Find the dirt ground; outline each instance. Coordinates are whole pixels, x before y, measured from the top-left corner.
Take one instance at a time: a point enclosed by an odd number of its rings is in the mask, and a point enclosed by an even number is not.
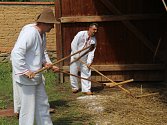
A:
[[[124,85],[123,87],[131,91],[131,92],[134,96],[138,96],[152,93],[156,93],[156,95],[152,95],[144,97],[138,98],[134,98],[130,96],[123,91],[118,88],[113,88],[103,87],[98,85],[94,85],[92,88],[95,93],[95,95],[91,96],[81,96],[77,98],[77,101],[80,106],[83,107],[83,112],[85,112],[91,116],[91,121],[92,121],[97,125],[167,125],[167,83],[128,83],[128,85]]]
[[[90,96],[86,96],[81,94],[81,96],[77,94],[73,96],[72,97],[72,103],[76,105],[80,110],[81,114],[85,114],[87,118],[81,118],[79,119],[84,121],[84,125],[97,125],[167,125],[167,83],[153,83],[149,82],[151,83],[129,83],[123,86],[125,88],[131,91],[131,93],[135,96],[137,96],[155,93],[157,94],[139,98],[134,98],[118,88],[118,87],[111,88],[102,86],[102,85],[93,84],[92,89],[95,93],[95,95]],[[1,115],[6,116],[13,116],[13,110],[11,109],[9,110],[2,110],[0,113],[0,117]],[[85,122],[87,119],[87,123]],[[70,125],[69,122],[68,125]]]
[[[1,108],[0,112],[0,117],[6,117],[15,116],[13,109],[12,108],[10,109],[6,109],[2,110]]]

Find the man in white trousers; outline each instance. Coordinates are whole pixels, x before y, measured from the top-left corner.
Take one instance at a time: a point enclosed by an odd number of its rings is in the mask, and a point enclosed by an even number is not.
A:
[[[19,85],[15,83],[17,82],[13,79],[13,94],[14,108],[14,114],[17,115],[15,116],[19,118],[19,114],[21,106],[21,102],[19,89]],[[45,51],[44,55],[45,53],[46,62],[48,63],[52,63],[46,51]],[[37,24],[35,23],[31,24],[29,24],[23,27],[21,31],[22,33],[26,27],[36,26],[35,25]],[[51,108],[49,110],[50,113],[54,113],[55,111],[55,109]],[[45,80],[44,76],[42,76],[43,82],[43,84],[45,84]],[[12,73],[13,76],[11,77],[15,77],[14,73]]]
[[[79,61],[74,62],[73,63],[74,60],[81,56],[85,51],[75,55],[71,57],[71,62],[73,62],[72,64],[70,66],[70,73],[76,75],[78,75],[79,69],[81,73],[81,77],[86,78],[88,79],[91,75],[91,69],[89,69],[89,65],[90,67],[93,61],[94,55],[94,54],[96,47],[96,40],[95,35],[97,32],[98,28],[98,24],[97,23],[93,23],[91,24],[90,25],[88,31],[81,31],[77,33],[73,40],[71,44],[71,54],[72,54],[82,49],[91,45],[91,44],[95,44],[95,48],[91,51],[85,55],[79,60],[81,60],[87,64],[87,65],[84,64]],[[81,90],[83,94],[89,95],[93,95],[93,93],[91,91],[91,82],[87,80],[81,79]],[[72,86],[72,92],[75,93],[79,92],[79,87],[77,78],[73,76],[70,76],[71,88]]]
[[[30,24],[25,26],[20,33],[16,43],[11,53],[12,66],[13,70],[13,80],[14,80],[13,84],[17,84],[17,87],[19,96],[21,103],[19,115],[19,125],[34,125],[34,123],[37,125],[53,125],[53,124],[50,117],[49,110],[49,106],[48,99],[47,95],[45,91],[44,81],[42,73],[35,74],[34,72],[37,71],[43,67],[46,67],[51,69],[55,72],[59,70],[59,68],[55,66],[53,66],[50,61],[49,63],[47,60],[46,45],[46,32],[50,32],[51,29],[54,28],[54,23],[56,23],[55,16],[54,18],[53,10],[52,10],[48,8],[43,10],[36,22],[36,24]]]
[[[15,83],[17,82],[13,79],[13,95],[14,109],[14,113],[17,118],[19,118],[19,114],[21,106],[21,100],[20,95],[21,93],[19,91],[19,85]],[[52,63],[47,53],[45,53],[45,55],[47,63]],[[54,113],[55,111],[55,109],[51,108],[49,110],[50,113]],[[43,80],[43,84],[45,84],[45,80],[44,76],[42,76]],[[13,76],[11,77],[14,77],[14,73],[12,73]],[[23,32],[23,29],[22,30]]]

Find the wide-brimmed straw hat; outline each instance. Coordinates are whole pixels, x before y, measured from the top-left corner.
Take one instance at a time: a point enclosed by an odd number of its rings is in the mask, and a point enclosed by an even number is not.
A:
[[[36,22],[49,23],[56,23],[57,22],[54,15],[53,10],[49,8],[45,8],[42,12],[37,18]]]

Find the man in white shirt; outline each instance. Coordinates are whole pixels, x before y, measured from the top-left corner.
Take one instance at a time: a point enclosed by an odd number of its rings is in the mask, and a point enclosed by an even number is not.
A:
[[[97,44],[96,41],[95,35],[97,32],[98,28],[98,24],[94,23],[90,24],[88,31],[82,31],[78,32],[76,36],[74,38],[71,44],[71,54],[72,54],[82,49],[91,45],[92,44]],[[79,61],[74,62],[73,63],[74,60],[81,56],[85,51],[75,55],[71,57],[71,62],[73,62],[72,64],[70,66],[70,73],[76,75],[78,75],[78,71],[80,68],[81,76],[81,77],[85,78],[89,78],[91,75],[91,69],[89,69],[89,65],[90,67],[93,61],[94,55],[94,54],[96,47],[94,49],[87,54],[83,56],[80,60],[81,60],[87,64],[87,65],[84,64]],[[89,95],[90,95],[94,94],[91,92],[91,82],[87,80],[81,79],[81,89],[82,93]],[[70,76],[70,80],[73,94],[74,93],[77,93],[79,91],[79,87],[77,78],[73,76]]]
[[[46,67],[51,69],[55,72],[59,70],[59,68],[55,66],[51,65],[53,64],[46,58],[49,58],[46,51],[46,32],[50,32],[51,29],[54,28],[54,23],[56,23],[55,16],[54,18],[53,10],[47,8],[43,10],[35,24],[31,24],[27,25],[23,28],[11,53],[12,66],[13,70],[13,76],[14,84],[17,84],[19,94],[21,103],[19,117],[19,125],[34,125],[34,123],[36,123],[36,125],[53,125],[53,124],[50,117],[49,110],[49,106],[47,94],[46,95],[44,84],[44,79],[42,73],[35,74],[34,72],[37,71],[43,67]],[[34,122],[35,118],[36,122]]]

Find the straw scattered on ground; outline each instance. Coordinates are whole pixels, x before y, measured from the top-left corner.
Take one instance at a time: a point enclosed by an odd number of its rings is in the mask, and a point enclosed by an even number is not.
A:
[[[141,95],[151,93],[159,92],[159,94],[143,97],[138,99],[131,97],[122,91],[118,90],[120,89],[105,88],[100,92],[96,93],[96,95],[90,96],[81,96],[77,98],[77,102],[79,103],[82,108],[83,111],[91,116],[91,120],[98,125],[167,125],[167,102],[167,97],[166,99],[167,94],[166,90],[167,88],[165,84],[161,85],[157,83],[156,84],[148,83],[147,84],[143,84],[141,89],[140,84],[133,84],[133,86],[126,88],[130,90],[134,96]]]

